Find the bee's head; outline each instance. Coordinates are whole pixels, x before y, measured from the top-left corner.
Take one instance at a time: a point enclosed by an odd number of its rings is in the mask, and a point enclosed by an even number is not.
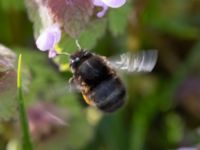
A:
[[[82,65],[80,64],[82,63],[86,60],[92,56],[93,56],[93,54],[87,50],[82,49],[76,52],[70,56],[70,66],[72,70],[72,71],[78,68],[78,66]]]

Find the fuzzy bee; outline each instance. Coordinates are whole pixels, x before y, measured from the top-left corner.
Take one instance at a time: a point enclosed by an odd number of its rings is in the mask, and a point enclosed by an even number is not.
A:
[[[113,112],[117,110],[124,105],[126,96],[126,90],[125,86],[119,77],[116,70],[123,70],[129,72],[150,72],[154,68],[157,58],[157,51],[153,50],[147,51],[142,51],[134,54],[130,53],[121,54],[119,58],[109,60],[108,58],[90,52],[84,49],[80,49],[80,50],[71,55],[70,56],[70,66],[73,76],[70,80],[70,84],[74,86],[79,90],[80,90],[86,103],[91,106],[94,106],[104,112]]]

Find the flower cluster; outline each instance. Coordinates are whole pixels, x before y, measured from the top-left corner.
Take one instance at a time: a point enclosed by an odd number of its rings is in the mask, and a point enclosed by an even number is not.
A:
[[[60,41],[61,37],[61,30],[59,25],[57,24],[53,24],[49,26],[39,35],[39,36],[36,41],[36,45],[39,50],[44,51],[49,51],[49,58],[51,58],[55,57],[57,53],[56,52],[55,48],[57,43]],[[124,5],[126,1],[127,0],[92,0],[94,6],[101,7],[102,7],[102,9],[101,11],[97,13],[97,17],[103,17],[107,11],[109,7],[114,8],[118,8]]]

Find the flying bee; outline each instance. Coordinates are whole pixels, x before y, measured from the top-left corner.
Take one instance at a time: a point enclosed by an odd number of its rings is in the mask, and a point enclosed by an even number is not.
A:
[[[117,110],[122,107],[125,103],[126,95],[126,89],[124,84],[121,80],[117,73],[117,70],[121,70],[129,72],[150,72],[154,67],[157,60],[157,50],[142,51],[137,53],[125,53],[119,56],[120,58],[109,59],[109,58],[96,54],[84,49],[79,49],[81,50],[75,52],[74,54],[70,55],[70,66],[73,76],[70,80],[70,84],[74,85],[78,90],[80,90],[86,103],[91,106],[94,106],[104,112],[113,112]]]

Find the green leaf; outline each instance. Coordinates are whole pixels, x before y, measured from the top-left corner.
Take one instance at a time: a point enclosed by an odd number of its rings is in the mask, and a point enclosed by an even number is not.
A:
[[[116,9],[111,9],[108,15],[109,23],[109,28],[112,33],[116,36],[122,34],[126,31],[127,23],[128,25],[128,17],[131,15],[129,15],[131,12],[131,5],[130,3],[126,3],[123,7]]]
[[[86,47],[84,48],[90,49],[94,48],[99,39],[104,35],[106,30],[106,26],[107,20],[105,19],[98,19],[100,20],[96,20],[90,23],[92,24],[89,25],[87,30],[81,34],[80,38],[78,39],[80,44],[83,48]]]
[[[46,99],[46,96],[50,93],[46,92],[46,88],[50,88],[55,84],[59,83],[63,83],[63,81],[62,74],[57,72],[55,66],[51,65],[51,64],[48,58],[48,53],[43,53],[38,50],[34,50],[21,47],[18,47],[14,49],[21,49],[22,52],[23,50],[23,64],[22,73],[23,77],[22,84],[22,88],[24,92],[24,97],[26,100],[26,104],[29,105],[42,98],[42,99]],[[66,76],[64,81],[68,82],[67,81],[67,77]],[[67,60],[66,56],[65,59]]]
[[[101,37],[105,34],[106,28],[106,24],[107,20],[105,19],[98,19],[100,20],[95,20],[90,23],[88,27],[85,31],[81,33],[80,38],[79,36],[78,40],[82,48],[93,49],[96,44]],[[64,35],[60,43],[59,44],[60,49],[61,47],[61,51],[65,51],[69,53],[71,53],[77,50],[79,48],[76,46],[75,39],[68,37],[70,36]]]

